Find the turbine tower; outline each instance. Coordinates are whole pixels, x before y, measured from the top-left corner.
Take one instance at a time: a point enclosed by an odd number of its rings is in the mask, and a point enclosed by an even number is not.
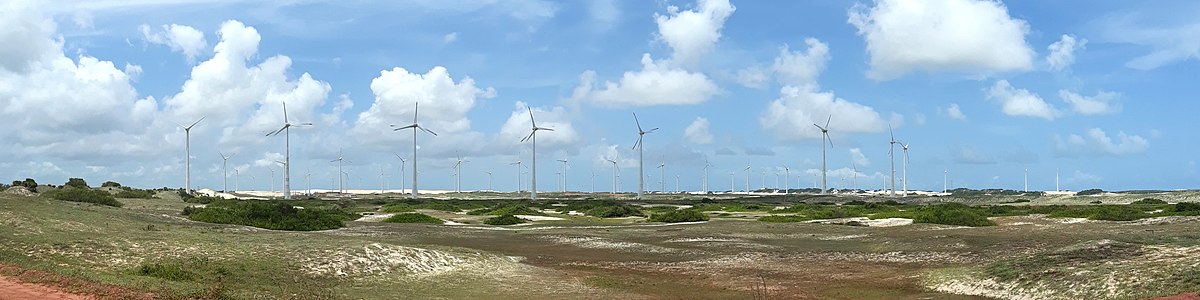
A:
[[[633,114],[638,131],[638,139],[633,147],[639,151],[639,161],[638,188],[637,199],[641,201],[644,191],[644,161],[643,159],[644,153],[642,144],[644,135],[655,131],[659,128],[653,128],[648,131],[643,130],[640,126],[640,122],[634,112]]]
[[[890,189],[890,196],[895,198],[895,179],[894,156],[894,148],[895,144],[900,143],[894,137],[894,132],[889,125],[889,132],[890,136],[889,145],[889,153],[891,170],[890,175],[891,188]]]
[[[944,179],[943,190],[943,194],[948,192],[948,183],[947,185],[948,179],[948,169],[944,169]]]
[[[190,194],[192,193],[190,181],[190,130],[206,117],[203,116],[202,117],[190,125],[185,127],[180,124],[176,124],[180,127],[185,130],[185,193]]]
[[[822,167],[821,190],[821,194],[826,194],[828,189],[827,188],[827,178],[826,149],[833,146],[831,139],[829,137],[829,133],[828,131],[831,119],[831,114],[827,119],[827,124],[823,127],[814,123],[813,125],[818,128],[821,132],[823,137],[822,138],[823,145],[822,150]],[[828,142],[828,146],[825,145],[825,142]]]
[[[219,153],[223,160],[223,191],[227,193],[229,192],[228,188],[227,179],[228,172],[227,167],[227,160],[237,154],[232,154],[227,156],[221,152],[219,152]],[[236,187],[236,182],[235,185]]]
[[[489,192],[493,191],[492,186],[493,177],[493,173],[490,171],[485,171],[485,172],[488,176],[488,190]]]
[[[1027,167],[1024,171],[1024,192],[1027,193],[1028,193],[1028,169]]]
[[[532,146],[532,163],[531,188],[531,200],[537,200],[536,173],[536,132],[540,130],[554,131],[553,129],[547,128],[537,127],[531,108],[526,106],[531,118],[531,133],[520,141],[523,142],[530,139]]]
[[[461,177],[462,175],[461,170],[461,166],[463,162],[470,162],[463,160],[461,155],[456,152],[457,161],[454,166],[456,182],[455,183],[455,193],[461,193]]]
[[[751,170],[751,166],[748,165],[744,170],[745,172],[745,184],[744,188],[745,188],[744,192],[748,194],[750,192],[749,189],[749,177]]]
[[[521,165],[522,163],[519,159],[518,161],[510,164],[511,165],[515,165],[517,169],[517,172],[518,176],[516,176],[518,180],[518,183],[516,192],[519,193],[522,191],[522,170]]]
[[[418,113],[419,103],[414,103],[414,120],[412,124],[405,126],[399,127],[393,124],[389,126],[394,127],[393,131],[398,131],[411,128],[413,129],[413,150],[412,159],[413,167],[412,190],[411,195],[413,200],[417,199],[418,194],[417,181],[418,176],[417,165],[417,133],[418,129],[434,136],[438,136],[436,133],[424,127],[420,126],[417,121]]]
[[[560,191],[564,193],[567,192],[567,175],[568,161],[565,159],[556,160],[562,163],[561,175],[562,187],[562,191]]]
[[[705,158],[704,172],[703,177],[703,194],[708,194],[709,190],[709,169],[712,165],[709,162],[707,158]]]
[[[784,189],[785,195],[789,194],[790,192],[790,168],[785,166],[784,168],[785,172],[784,181],[785,188]]]
[[[401,166],[400,178],[399,183],[400,181],[400,193],[402,194],[404,193],[405,185],[405,168],[407,160],[402,157],[397,153],[393,153],[395,157],[396,157],[401,161],[400,168]]]
[[[310,122],[297,124],[293,124],[288,120],[286,106],[286,102],[282,102],[283,104],[284,125],[278,130],[267,134],[267,136],[273,136],[283,132],[285,136],[285,155],[283,181],[283,197],[286,201],[291,199],[290,186],[290,128],[294,126],[310,126],[314,125]]]
[[[659,192],[661,193],[665,193],[664,174],[665,176],[665,162],[663,162],[657,167],[660,171],[660,188]]]
[[[908,193],[907,184],[908,183],[907,176],[907,166],[909,159],[908,152],[910,144],[906,143],[901,145],[903,153],[902,168],[902,196],[907,198],[907,191]]]
[[[339,150],[338,157],[330,162],[338,162],[338,184],[339,194],[344,193],[345,190],[344,181],[341,174],[343,173],[343,166],[344,158],[342,155],[342,150]]]
[[[615,160],[609,159],[606,158],[606,161],[613,164],[613,184],[612,193],[617,193],[618,188],[619,168],[617,163]]]

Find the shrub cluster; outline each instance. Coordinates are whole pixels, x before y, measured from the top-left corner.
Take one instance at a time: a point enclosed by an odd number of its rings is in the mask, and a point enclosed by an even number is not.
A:
[[[505,214],[507,215],[503,215],[489,218],[484,221],[485,224],[490,225],[513,225],[517,224],[526,223],[527,221],[514,216],[510,214]]]
[[[500,205],[492,207],[473,210],[467,213],[471,215],[495,215],[499,216],[506,215],[537,215],[541,216],[546,214],[540,211],[532,209],[523,204],[513,203],[514,204]]]
[[[106,182],[102,183],[101,187],[112,187],[119,188],[123,186],[119,183],[112,181],[104,181]]]
[[[1167,204],[1167,202],[1159,199],[1151,198],[1146,198],[1144,199],[1132,202],[1131,204],[1138,205],[1156,205]]]
[[[637,208],[630,205],[616,205],[614,206],[603,206],[590,209],[584,212],[585,215],[603,218],[614,218],[634,216],[639,216],[637,217],[646,216]]]
[[[918,211],[912,219],[914,223],[925,223],[976,227],[987,226],[993,226],[997,224],[990,220],[985,216],[963,205],[937,205],[926,207]]]
[[[294,202],[280,201],[251,201],[221,200],[210,203],[205,207],[189,207],[184,209],[183,214],[196,221],[224,224],[236,224],[276,230],[307,231],[334,229],[343,227],[345,221],[357,219],[358,215],[335,208],[297,208],[293,206]]]
[[[662,213],[654,214],[650,216],[649,220],[653,222],[673,223],[684,222],[690,222],[705,221],[709,220],[708,216],[699,211],[691,209],[684,209],[682,210],[678,210]]]
[[[126,198],[147,199],[151,198],[154,194],[151,192],[146,190],[136,189],[122,189],[115,194],[115,198]]]
[[[90,188],[90,187],[83,178],[69,178],[68,182],[67,181],[64,185],[65,187],[80,188],[85,188],[83,189]]]
[[[33,192],[37,192],[38,183],[34,179],[30,178],[26,178],[25,180],[15,180],[12,182],[12,186],[21,186]]]
[[[1076,193],[1077,196],[1081,196],[1098,195],[1104,193],[1104,191],[1100,189],[1087,189]]]
[[[794,215],[771,215],[758,218],[758,220],[763,222],[778,223],[788,223],[803,222],[812,220],[814,219],[802,216]]]
[[[437,224],[443,224],[444,222],[440,219],[434,217],[419,213],[404,213],[400,214],[394,215],[384,220],[383,222],[394,223],[414,223]]]
[[[98,204],[117,207],[121,207],[122,203],[118,202],[109,192],[87,188],[66,188],[48,191],[44,194],[54,199],[66,201]]]
[[[1180,202],[1175,204],[1174,211],[1177,212],[1187,212],[1200,213],[1200,203],[1192,202]]]

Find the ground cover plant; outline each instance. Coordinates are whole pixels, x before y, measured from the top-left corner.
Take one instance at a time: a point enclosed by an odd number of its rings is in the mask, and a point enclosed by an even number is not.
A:
[[[493,217],[489,218],[484,221],[484,224],[491,225],[498,225],[500,226],[505,225],[513,225],[517,224],[526,223],[527,221],[509,214]]]
[[[75,202],[90,203],[117,207],[121,207],[123,204],[116,200],[109,192],[87,188],[62,188],[60,189],[51,189],[43,192],[44,195],[54,199]]]
[[[653,222],[673,223],[706,221],[710,219],[702,212],[691,209],[681,209],[683,210],[678,210],[654,214],[650,216],[649,220]]]
[[[431,216],[419,213],[402,213],[400,214],[394,215],[384,220],[383,222],[392,223],[414,223],[437,224],[442,224],[444,223],[441,219],[435,218]]]
[[[205,207],[188,207],[183,210],[183,214],[192,220],[211,223],[243,225],[276,230],[309,231],[334,229],[344,227],[344,222],[358,219],[358,215],[347,212],[339,208],[305,207],[296,207],[297,201],[262,201],[240,200],[221,200],[210,203]]]
[[[567,213],[571,211],[581,212],[586,215],[603,218],[610,218],[636,216],[645,216],[640,208],[630,205],[610,200],[586,200],[582,201],[571,201],[562,206],[554,207],[560,213]]]

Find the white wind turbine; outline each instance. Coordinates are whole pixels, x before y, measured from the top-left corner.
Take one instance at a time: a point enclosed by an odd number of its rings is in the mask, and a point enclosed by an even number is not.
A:
[[[192,192],[190,181],[190,130],[206,117],[203,116],[190,125],[185,127],[180,124],[176,124],[180,127],[185,130],[185,193],[191,194]]]
[[[231,154],[227,156],[221,152],[219,152],[219,153],[223,160],[223,191],[227,193],[229,192],[228,188],[227,179],[228,172],[227,165],[227,160],[237,154]],[[236,187],[236,182],[235,185]]]
[[[712,165],[709,162],[707,158],[705,160],[703,182],[703,192],[704,194],[708,194],[709,190],[709,169]]]
[[[612,193],[616,194],[618,189],[619,169],[618,164],[615,160],[609,159],[606,158],[606,161],[613,164],[613,184]]]
[[[744,170],[745,172],[745,187],[744,185],[745,190],[744,190],[747,194],[750,193],[749,186],[749,177],[751,170],[751,166],[748,165]]]
[[[306,188],[306,194],[308,195],[312,195],[311,184],[310,178],[312,174],[311,175],[311,171],[306,168],[305,178]]]
[[[785,171],[784,180],[784,185],[785,185],[784,189],[785,195],[789,194],[790,192],[790,168],[785,166],[786,167],[783,167]]]
[[[309,122],[297,124],[293,124],[288,120],[286,106],[286,102],[282,102],[283,104],[284,125],[278,130],[267,134],[266,136],[271,136],[276,135],[282,132],[285,134],[285,155],[283,181],[283,197],[286,201],[291,199],[290,186],[290,128],[294,126],[312,126],[314,123]]]
[[[522,191],[522,167],[521,169],[522,162],[519,160],[514,163],[509,164],[511,165],[515,165],[517,169],[517,175],[518,183],[516,192],[519,193]]]
[[[537,200],[536,173],[536,133],[540,130],[555,131],[550,128],[537,127],[531,108],[526,106],[531,118],[531,133],[520,141],[523,142],[527,140],[531,141],[532,166],[531,167],[532,171],[531,180],[531,200]]]
[[[461,177],[462,175],[461,170],[461,166],[463,162],[469,162],[469,160],[465,161],[463,160],[461,155],[456,152],[457,161],[454,166],[456,182],[455,183],[455,190],[457,193],[461,193]]]
[[[827,119],[827,124],[823,127],[814,123],[813,125],[817,127],[821,132],[823,136],[822,159],[822,163],[821,194],[826,194],[828,190],[827,187],[827,175],[826,152],[827,148],[832,148],[833,144],[829,136],[829,127],[831,119],[831,114]],[[828,147],[824,144],[828,142]]]
[[[345,160],[342,154],[342,150],[339,151],[338,157],[330,162],[338,162],[338,189],[339,194],[344,193],[345,191],[345,186],[344,181],[342,176],[343,172],[343,164]]]
[[[595,178],[596,176],[594,168],[591,171],[591,193],[595,194]]]
[[[397,157],[400,161],[401,162],[400,167],[401,167],[400,178],[399,183],[400,181],[400,193],[402,194],[404,193],[405,185],[405,168],[407,160],[402,157],[397,153],[393,153],[395,157]]]
[[[633,114],[638,131],[638,138],[633,148],[639,150],[639,172],[638,176],[639,180],[638,187],[637,199],[641,200],[644,192],[644,162],[643,158],[644,154],[643,148],[643,138],[645,134],[654,132],[659,128],[653,128],[648,131],[643,130],[640,126],[640,122],[634,112]]]
[[[380,171],[379,175],[381,187],[380,194],[384,194],[386,191],[386,169],[385,167],[381,165],[379,171]]]
[[[488,190],[489,192],[494,191],[492,188],[493,174],[491,171],[485,171],[485,172],[488,176]]]
[[[412,199],[416,199],[418,195],[418,191],[417,180],[418,176],[417,165],[417,133],[418,129],[426,132],[434,136],[438,136],[436,133],[424,127],[420,126],[417,120],[418,115],[419,103],[414,103],[414,120],[412,124],[404,126],[389,125],[394,128],[393,131],[398,131],[411,128],[413,129],[413,153],[412,162],[413,166],[412,191],[411,193]]]
[[[239,190],[240,172],[235,166],[235,187],[234,191]]]
[[[907,191],[908,193],[907,186],[908,181],[907,178],[907,166],[909,159],[908,152],[910,144],[906,143],[901,145],[903,153],[902,168],[902,196],[907,198]]]
[[[568,161],[565,159],[556,160],[562,163],[561,176],[562,185],[562,189],[561,192],[565,193],[566,191],[567,193],[567,175]]]
[[[890,196],[895,198],[895,178],[894,155],[894,148],[895,144],[900,143],[894,137],[894,133],[893,129],[889,126],[889,132],[890,136],[889,145],[889,153],[891,170],[890,175],[890,182],[891,186],[890,191]]]
[[[665,176],[665,162],[661,163],[657,167],[660,171],[660,179],[659,184],[660,182],[660,188],[659,192],[661,193],[665,193],[664,174]]]

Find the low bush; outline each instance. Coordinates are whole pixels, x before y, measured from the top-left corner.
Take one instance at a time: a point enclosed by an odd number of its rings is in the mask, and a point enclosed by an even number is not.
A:
[[[106,182],[102,183],[101,187],[115,187],[119,188],[123,186],[119,183],[112,181],[104,181]]]
[[[527,221],[523,219],[518,218],[512,215],[508,214],[489,218],[484,221],[484,224],[491,225],[513,225],[517,224],[526,223]]]
[[[209,196],[190,196],[182,200],[187,203],[208,204],[218,201],[225,200],[224,198]]]
[[[1200,203],[1192,202],[1180,202],[1175,204],[1174,211],[1177,212],[1200,212]]]
[[[382,222],[393,223],[414,223],[437,224],[443,224],[444,222],[440,219],[434,217],[419,213],[402,213],[389,217]]]
[[[12,182],[12,186],[22,186],[26,188],[32,192],[38,192],[37,188],[38,184],[34,179],[30,178],[26,178],[25,180],[15,180]]]
[[[66,187],[79,188],[90,188],[89,186],[84,179],[80,178],[69,178],[67,182],[63,185]]]
[[[1132,221],[1150,216],[1143,210],[1133,207],[1125,206],[1107,205],[1098,207],[1089,217],[1089,219],[1094,220],[1123,221]]]
[[[1097,195],[1102,194],[1105,192],[1103,190],[1099,189],[1087,189],[1089,190],[1084,190],[1077,193],[1075,194],[1078,196],[1082,196]]]
[[[997,224],[986,217],[968,208],[957,207],[952,205],[937,205],[924,208],[914,215],[913,219],[914,223],[925,223],[976,227],[987,226],[993,226]]]
[[[343,227],[345,221],[357,219],[358,215],[336,208],[297,208],[293,206],[294,202],[278,201],[242,201],[222,200],[213,202],[202,208],[194,207],[185,208],[183,214],[196,221],[224,224],[236,224],[276,230],[309,231],[334,229]]]
[[[136,271],[137,275],[146,276],[175,281],[189,281],[194,280],[197,276],[196,274],[190,271],[181,264],[173,263],[161,264],[163,263],[146,263],[141,265],[140,265]]]
[[[400,213],[413,212],[414,208],[409,205],[402,203],[394,203],[386,205],[382,208],[382,212],[389,213]]]
[[[123,189],[119,191],[114,195],[117,198],[125,198],[144,199],[148,199],[152,197],[153,193],[147,190],[133,189],[125,190],[127,189]]]
[[[758,221],[764,222],[777,223],[788,223],[803,222],[812,220],[812,218],[802,216],[794,215],[771,215],[758,218]]]
[[[705,221],[709,220],[708,216],[699,211],[690,209],[682,209],[684,210],[679,210],[656,214],[650,216],[649,220],[653,222],[673,223]]]
[[[628,205],[618,205],[616,206],[604,206],[591,209],[584,212],[585,215],[603,218],[613,218],[635,216],[645,216],[638,208]]]
[[[1167,202],[1159,199],[1151,198],[1146,198],[1144,199],[1132,202],[1131,204],[1136,205],[1158,205],[1167,204]]]
[[[467,212],[471,215],[498,215],[496,216],[505,215],[537,215],[542,216],[546,214],[540,211],[532,209],[525,205],[521,204],[514,204],[500,205],[489,208],[483,208]]]
[[[64,188],[66,189],[51,190],[44,193],[54,199],[66,201],[98,204],[117,207],[121,207],[123,204],[116,200],[109,192],[87,188]]]

